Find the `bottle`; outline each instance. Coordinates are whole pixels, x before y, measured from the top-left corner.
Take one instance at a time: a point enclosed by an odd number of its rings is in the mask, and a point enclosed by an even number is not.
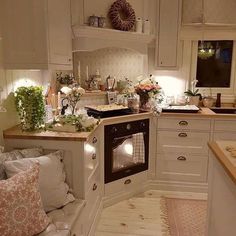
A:
[[[217,93],[217,97],[215,107],[221,107],[221,93]]]

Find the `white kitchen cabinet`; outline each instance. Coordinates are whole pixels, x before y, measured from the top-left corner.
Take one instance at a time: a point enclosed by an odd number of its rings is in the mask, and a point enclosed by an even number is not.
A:
[[[1,3],[1,17],[2,31],[3,53],[3,62],[5,69],[47,69],[51,67],[57,69],[63,68],[68,69],[72,69],[72,42],[70,20],[70,0],[64,0],[59,1],[53,0],[44,0],[40,1],[34,0],[23,0],[19,1],[13,0],[3,0]]]
[[[236,23],[236,17],[235,13],[236,9],[236,1],[234,0],[224,0],[226,1],[218,0],[203,0],[199,1],[191,0],[183,0],[183,4],[182,23],[184,25],[200,25],[204,23],[210,25],[235,25]]]
[[[207,185],[208,150],[207,143],[210,139],[211,121],[206,119],[187,118],[186,115],[182,117],[173,117],[169,118],[163,117],[158,118],[157,133],[157,145],[156,179],[161,183],[168,183],[170,189],[176,185],[177,181],[179,189],[187,184],[189,188],[193,189],[194,188],[200,191],[203,191],[202,187]]]
[[[220,236],[225,235],[230,236],[234,236],[236,231],[235,221],[236,213],[236,184],[228,174],[229,171],[225,169],[212,151],[211,153],[209,163],[209,183],[208,204],[207,235],[210,236]]]
[[[159,0],[158,8],[158,19],[157,24],[158,30],[157,30],[156,53],[156,67],[164,69],[174,69],[178,67],[178,58],[180,46],[179,35],[180,18],[181,12],[181,0]]]
[[[236,120],[231,120],[227,119],[227,120],[216,119],[214,122],[213,135],[213,139],[216,140],[236,140]]]

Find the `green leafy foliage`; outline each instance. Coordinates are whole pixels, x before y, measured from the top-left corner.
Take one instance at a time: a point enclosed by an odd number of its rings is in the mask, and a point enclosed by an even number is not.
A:
[[[192,91],[189,89],[183,93],[187,96],[200,96],[201,98],[201,94],[199,93],[199,89],[197,89],[194,91],[195,90]]]
[[[45,110],[43,94],[42,93],[43,90],[42,87],[35,86],[25,87],[24,86],[17,88],[17,89],[15,93],[15,103],[17,111],[21,121],[22,129],[22,130],[33,131],[41,128],[44,123]]]

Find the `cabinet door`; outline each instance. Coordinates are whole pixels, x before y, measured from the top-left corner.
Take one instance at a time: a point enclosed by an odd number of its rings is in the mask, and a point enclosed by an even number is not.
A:
[[[177,54],[179,43],[178,35],[179,25],[179,7],[181,1],[177,0],[160,0],[159,9],[159,28],[158,33],[156,63],[157,67],[161,67],[166,68],[170,67],[173,68],[173,67],[177,67]]]
[[[183,0],[182,15],[182,24],[184,25],[201,24],[203,21],[203,3],[202,1],[190,0]]]
[[[19,1],[11,0],[1,0],[1,18],[3,34],[3,55],[4,65],[6,69],[35,69],[42,68],[46,67],[47,61],[47,48],[45,22],[45,14],[44,1],[32,0],[23,0]]]
[[[183,5],[182,24],[186,25],[203,24],[203,23],[215,25],[235,25],[236,23],[236,16],[235,12],[236,8],[236,1],[234,0],[206,0],[202,1],[190,0],[183,0]]]
[[[48,0],[48,23],[49,45],[49,60],[50,64],[57,64],[72,65],[72,44],[70,14],[70,0]]]

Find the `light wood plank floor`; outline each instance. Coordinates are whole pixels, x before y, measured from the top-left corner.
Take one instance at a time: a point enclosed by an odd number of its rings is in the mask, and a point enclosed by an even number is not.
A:
[[[112,206],[105,208],[102,213],[95,236],[162,236],[161,219],[160,202],[161,196],[181,198],[192,199],[207,199],[207,194],[191,193],[172,192],[152,190],[123,201],[122,201]]]

